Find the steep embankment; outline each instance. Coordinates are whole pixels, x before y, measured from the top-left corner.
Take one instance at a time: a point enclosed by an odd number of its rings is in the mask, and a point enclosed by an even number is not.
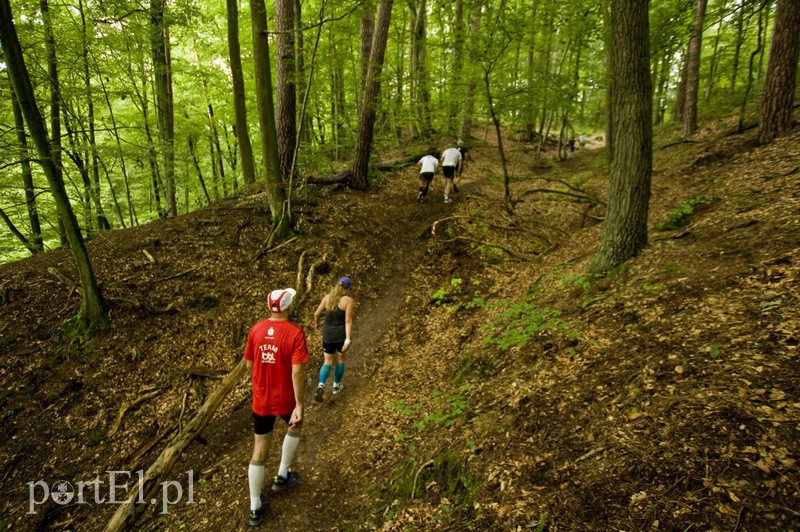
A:
[[[416,172],[411,168],[385,178],[368,194],[318,190],[301,204],[303,238],[257,257],[266,232],[262,197],[228,199],[198,213],[96,238],[90,249],[102,283],[114,306],[112,330],[85,346],[60,342],[55,329],[78,302],[47,269],[72,270],[62,251],[0,268],[10,301],[0,309],[4,430],[0,451],[0,491],[6,501],[3,518],[14,527],[99,528],[115,509],[108,505],[60,506],[50,501],[26,516],[28,480],[87,480],[108,469],[135,470],[147,465],[216,381],[186,374],[199,368],[231,369],[249,326],[263,315],[263,297],[271,287],[293,285],[302,252],[304,268],[328,254],[297,320],[308,325],[315,304],[337,275],[351,274],[360,306],[346,392],[319,405],[310,400],[304,437],[296,462],[303,480],[294,492],[275,497],[265,530],[315,530],[380,527],[510,529],[518,526],[557,529],[788,529],[796,518],[799,396],[797,354],[800,291],[798,287],[800,131],[768,147],[754,147],[751,134],[723,137],[722,126],[687,143],[656,150],[651,222],[654,228],[679,205],[691,212],[680,229],[651,232],[651,247],[611,276],[598,280],[584,275],[600,233],[607,183],[600,153],[584,152],[561,165],[536,162],[527,146],[511,143],[509,155],[517,213],[511,218],[502,211],[496,149],[479,146],[454,204],[439,204],[440,189],[422,206],[413,201]],[[165,516],[146,515],[145,529],[246,529],[246,465],[252,448],[246,382],[228,399],[200,442],[191,446],[174,471],[195,470],[194,505],[179,503]],[[129,411],[116,434],[109,436],[118,409],[154,386],[165,386],[158,396]],[[320,362],[317,334],[311,334],[310,384]],[[277,467],[279,439],[274,442],[269,465]]]

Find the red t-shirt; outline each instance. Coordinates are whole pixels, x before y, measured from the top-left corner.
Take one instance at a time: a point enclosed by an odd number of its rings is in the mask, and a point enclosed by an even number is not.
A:
[[[254,413],[263,416],[282,416],[290,414],[296,406],[292,377],[292,364],[301,364],[309,360],[309,355],[305,335],[301,328],[285,320],[267,320],[258,323],[251,328],[248,338],[244,359],[253,361],[252,379],[253,393],[252,409]]]

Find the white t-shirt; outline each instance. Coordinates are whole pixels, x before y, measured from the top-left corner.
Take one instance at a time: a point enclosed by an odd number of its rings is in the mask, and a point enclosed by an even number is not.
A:
[[[421,173],[432,172],[430,173],[435,173],[437,167],[439,162],[436,158],[430,155],[427,155],[420,159],[421,160],[417,163],[422,165]]]
[[[462,158],[461,152],[456,148],[450,148],[446,150],[442,153],[443,161],[442,166],[457,166]]]

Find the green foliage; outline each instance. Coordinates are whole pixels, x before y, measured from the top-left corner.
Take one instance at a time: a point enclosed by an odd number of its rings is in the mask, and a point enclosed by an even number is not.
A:
[[[719,355],[720,353],[719,346],[713,344],[708,347],[709,355],[712,359],[716,359]]]
[[[714,196],[701,195],[695,198],[685,200],[669,211],[665,220],[656,225],[656,229],[660,231],[665,231],[677,229],[688,224],[690,219],[697,208],[716,199]]]
[[[428,424],[434,424],[449,427],[453,425],[459,420],[469,407],[469,400],[463,395],[455,393],[450,394],[435,390],[430,393],[435,405],[441,407],[430,412],[421,420],[411,425],[419,431],[424,430]]]
[[[459,383],[471,375],[475,375],[479,378],[484,378],[496,374],[501,359],[496,357],[490,358],[485,358],[468,351],[462,357],[462,359],[452,372],[451,377],[454,383]]]
[[[387,403],[384,408],[387,408],[396,410],[404,415],[414,415],[422,409],[422,405],[418,403],[411,405],[406,405],[404,398],[399,400]]]
[[[531,301],[524,301],[515,303],[504,303],[506,310],[495,317],[490,324],[484,327],[484,331],[492,331],[483,338],[483,345],[497,345],[503,352],[513,347],[521,348],[526,346],[534,337],[544,333],[551,333],[562,334],[569,338],[577,338],[577,333],[571,330],[568,323],[560,319],[560,311],[541,306]]]
[[[90,447],[95,447],[100,444],[103,439],[103,432],[99,429],[92,429],[87,433],[85,441],[86,445]]]

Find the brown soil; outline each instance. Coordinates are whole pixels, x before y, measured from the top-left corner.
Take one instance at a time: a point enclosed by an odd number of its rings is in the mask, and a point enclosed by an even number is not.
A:
[[[608,195],[602,150],[587,150],[560,164],[535,161],[529,146],[507,145],[514,198],[534,189],[553,188],[579,195],[529,193],[519,202],[514,217],[504,214],[498,154],[494,146],[477,146],[453,204],[443,205],[439,181],[425,204],[415,203],[416,168],[383,176],[367,194],[332,188],[314,188],[299,201],[301,238],[260,256],[267,232],[265,197],[255,188],[188,215],[102,235],[89,242],[92,261],[112,310],[112,328],[85,343],[61,331],[80,303],[78,293],[53,271],[76,278],[69,254],[62,250],[0,267],[0,286],[9,300],[0,309],[0,502],[0,529],[99,530],[116,508],[110,504],[59,505],[51,500],[28,515],[28,481],[88,481],[108,470],[145,469],[220,380],[187,376],[190,367],[229,371],[240,357],[248,328],[264,316],[266,292],[295,284],[302,253],[303,269],[327,255],[295,320],[308,329],[312,358],[308,368],[306,425],[295,465],[302,479],[295,491],[274,496],[263,530],[392,529],[546,529],[785,530],[797,525],[800,496],[797,464],[800,399],[797,344],[800,339],[800,186],[800,130],[765,148],[754,146],[755,132],[726,136],[724,122],[690,142],[656,150],[650,220],[654,229],[679,202],[706,196],[683,228],[651,232],[651,246],[616,273],[596,281],[585,275],[601,231],[602,205],[592,200]],[[194,504],[178,503],[163,517],[148,509],[138,523],[143,529],[245,530],[248,499],[246,472],[252,444],[248,383],[244,381],[228,397],[201,438],[188,448],[169,477],[186,483],[186,470],[194,470]],[[318,404],[311,399],[321,358],[319,333],[309,330],[314,306],[339,276],[351,275],[359,307],[344,393]],[[483,339],[506,329],[497,319],[503,300],[526,310],[526,318],[512,330],[531,336],[525,347],[485,345]],[[159,385],[163,391],[126,414],[116,435],[108,436],[120,406]],[[284,427],[279,425],[268,462],[268,476],[276,469]],[[549,317],[551,326],[530,327],[536,318]],[[656,146],[669,143],[665,130]],[[148,452],[140,450],[163,434]]]

